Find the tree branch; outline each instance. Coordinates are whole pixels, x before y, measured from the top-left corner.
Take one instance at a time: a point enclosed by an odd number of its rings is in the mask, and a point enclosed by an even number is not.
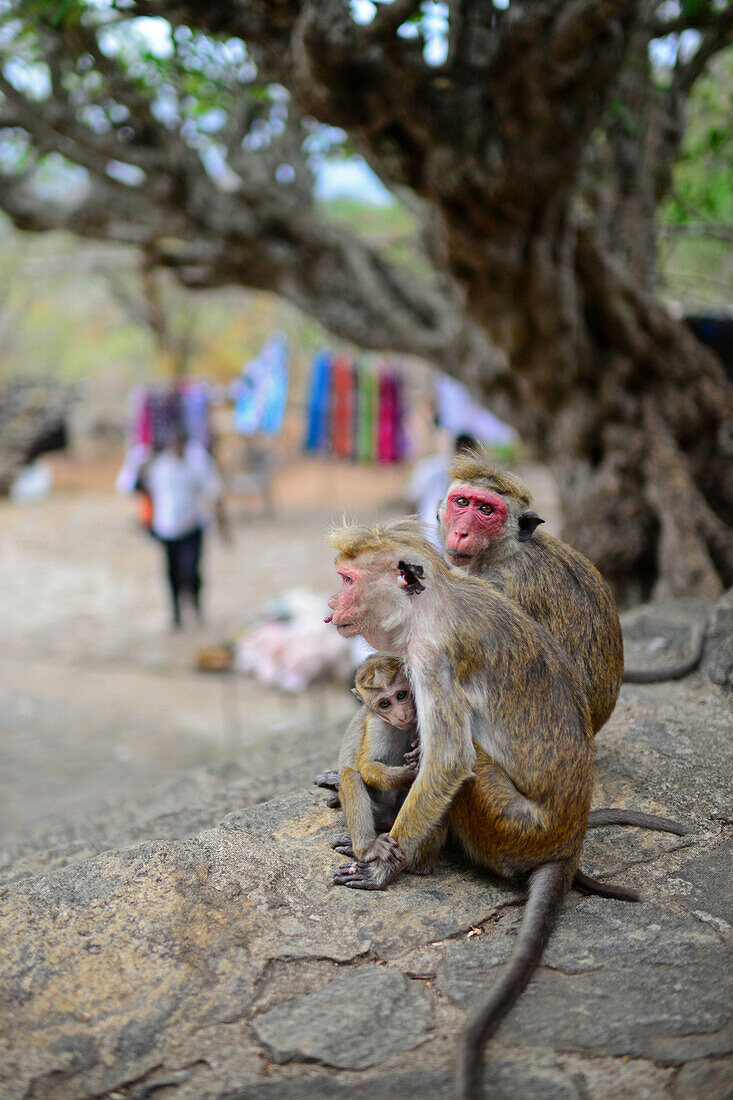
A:
[[[687,93],[697,79],[702,73],[713,55],[730,44],[733,27],[733,7],[721,13],[718,21],[708,29],[703,32],[698,49],[691,59],[685,63],[678,62],[675,67],[672,88],[679,93]]]

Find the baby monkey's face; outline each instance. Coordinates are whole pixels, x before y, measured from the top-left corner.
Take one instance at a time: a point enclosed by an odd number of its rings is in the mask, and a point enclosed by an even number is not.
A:
[[[413,697],[406,680],[399,679],[387,688],[370,691],[364,701],[371,711],[377,714],[390,724],[402,730],[409,730],[415,723],[416,715]]]

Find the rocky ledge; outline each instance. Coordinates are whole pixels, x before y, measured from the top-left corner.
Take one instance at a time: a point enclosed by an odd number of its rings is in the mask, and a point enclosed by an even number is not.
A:
[[[329,885],[337,859],[327,844],[342,818],[325,806],[323,791],[306,788],[229,815],[195,835],[150,840],[33,874],[3,887],[0,901],[0,1095],[5,1100],[332,1100],[375,1100],[384,1096],[445,1100],[452,1096],[456,1043],[466,1011],[479,1002],[509,952],[523,911],[518,892],[449,858],[432,877],[402,876],[384,893],[358,893]],[[685,838],[621,828],[592,830],[585,843],[584,870],[643,889],[643,903],[627,904],[571,894],[538,974],[491,1046],[487,1079],[492,1099],[605,1100],[621,1097],[723,1100],[733,1085],[730,962],[732,854],[731,835],[731,706],[727,690],[699,674],[677,683],[624,687],[614,716],[597,740],[596,805],[628,806],[681,818],[692,830]]]

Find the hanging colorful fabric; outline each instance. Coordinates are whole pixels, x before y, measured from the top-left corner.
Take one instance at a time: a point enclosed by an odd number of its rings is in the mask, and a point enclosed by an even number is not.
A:
[[[358,365],[356,380],[356,457],[359,462],[371,462],[374,454],[374,433],[375,419],[374,410],[376,394],[375,380],[372,372],[367,364],[363,362]]]
[[[306,436],[304,446],[306,450],[319,451],[326,449],[328,440],[332,353],[328,351],[321,351],[315,355],[312,366],[311,381],[307,412]]]
[[[377,455],[379,462],[385,464],[391,462],[393,419],[392,415],[393,395],[393,389],[391,376],[386,368],[382,365],[379,372],[379,401],[377,447]]]
[[[259,355],[266,367],[266,382],[264,387],[261,430],[269,434],[278,434],[281,430],[285,411],[288,383],[289,346],[287,337],[282,333],[275,333],[268,340]]]
[[[405,456],[406,445],[404,427],[404,380],[399,372],[395,370],[393,378],[394,393],[393,416],[393,461],[398,462],[402,461]]]
[[[354,375],[350,359],[345,356],[338,356],[333,364],[333,410],[332,445],[334,454],[341,458],[351,458],[354,450],[353,425]]]

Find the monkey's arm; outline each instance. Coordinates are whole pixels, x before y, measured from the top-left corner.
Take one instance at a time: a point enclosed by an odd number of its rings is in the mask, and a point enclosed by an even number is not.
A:
[[[326,800],[327,804],[330,808],[339,809],[342,804],[339,795],[339,785],[340,773],[343,768],[354,766],[363,734],[364,707],[351,720],[344,735],[340,749],[337,769],[329,769],[313,777],[313,781],[315,785],[331,790]]]
[[[360,768],[361,776],[367,785],[377,790],[389,790],[404,789],[410,787],[414,781],[417,774],[417,768],[411,765],[397,766],[389,766],[377,761],[366,761]]]
[[[362,859],[376,838],[376,833],[372,803],[367,786],[359,772],[351,768],[344,768],[340,776],[340,794],[351,839],[351,847],[356,858]],[[342,846],[335,844],[337,850]]]
[[[421,721],[421,761],[418,775],[409,792],[390,833],[405,854],[408,864],[417,857],[423,845],[437,828],[463,783],[473,775],[476,754],[468,718],[468,707],[463,715],[448,705],[433,705],[428,721]]]
[[[369,713],[366,707],[362,706],[351,719],[344,734],[339,752],[337,767],[339,774],[346,768],[355,768],[357,758],[365,733],[365,726]]]

